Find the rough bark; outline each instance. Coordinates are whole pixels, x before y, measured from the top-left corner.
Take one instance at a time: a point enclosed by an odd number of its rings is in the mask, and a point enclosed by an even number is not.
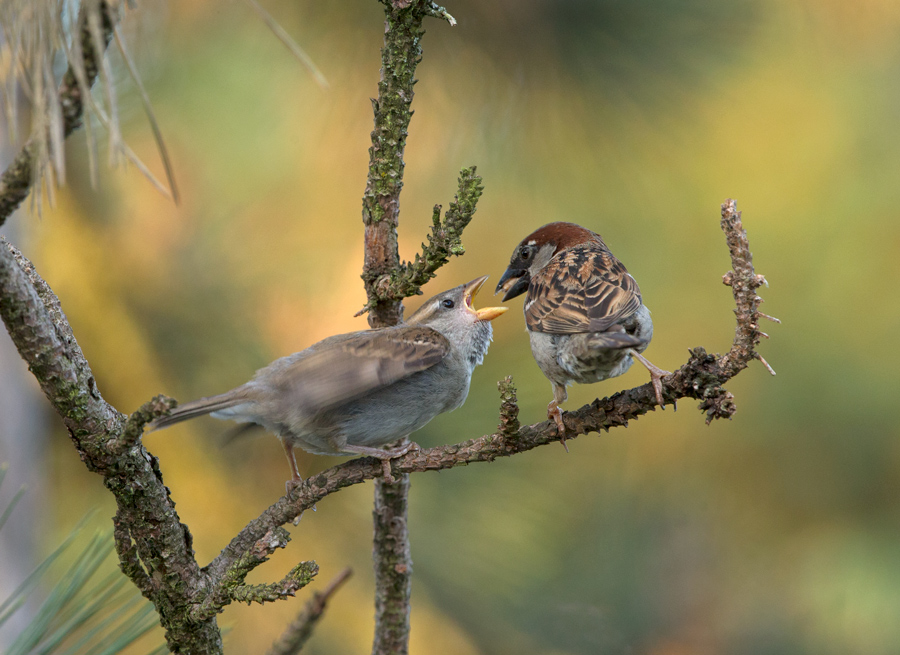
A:
[[[471,219],[481,188],[474,167],[461,172],[459,193],[443,223],[440,219],[440,206],[435,207],[429,244],[413,263],[401,264],[398,248],[399,197],[402,189],[404,166],[403,155],[412,113],[416,67],[422,58],[421,41],[425,16],[434,15],[455,23],[446,11],[428,0],[382,0],[385,10],[385,34],[382,52],[382,66],[377,99],[373,99],[374,125],[367,183],[363,198],[363,218],[365,233],[363,274],[368,300],[362,312],[369,311],[369,323],[372,328],[394,325],[403,320],[402,298],[415,294],[453,254],[462,254],[461,232]],[[409,477],[404,474],[394,481],[378,480],[375,485],[374,562],[376,585],[376,623],[373,654],[399,654],[408,652],[409,620],[412,564],[407,527]]]
[[[400,266],[397,230],[399,218],[399,196],[402,189],[404,166],[403,155],[410,121],[415,69],[421,58],[420,39],[424,33],[422,3],[401,7],[385,2],[385,34],[382,52],[382,66],[377,99],[373,99],[374,125],[367,183],[363,198],[364,248],[363,278],[368,296],[369,323],[372,328],[394,325],[402,321],[403,307],[400,299],[381,297]],[[372,653],[406,653],[408,649],[410,581],[411,562],[406,525],[406,512],[409,481],[407,474],[392,482],[380,480],[375,484],[374,537],[373,555],[375,572],[375,628]],[[397,550],[385,548],[386,544],[406,544]]]
[[[148,420],[166,410],[171,405],[162,397],[150,402],[129,420],[103,399],[90,369],[54,294],[26,259],[14,248],[0,238],[0,314],[15,345],[39,383],[43,392],[62,419],[82,460],[89,469],[103,476],[105,485],[117,498],[116,543],[124,571],[156,606],[172,652],[221,653],[221,638],[214,619],[196,622],[187,618],[201,580],[199,567],[194,559],[190,533],[180,522],[167,488],[163,485],[156,458],[149,454],[137,440],[129,437],[135,433],[136,423]]]

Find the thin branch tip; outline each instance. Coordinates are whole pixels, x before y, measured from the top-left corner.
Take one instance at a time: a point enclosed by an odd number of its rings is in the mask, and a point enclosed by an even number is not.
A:
[[[762,363],[767,370],[772,376],[777,376],[776,372],[763,357],[763,356],[758,353],[755,353],[755,357]]]
[[[167,396],[160,394],[145,403],[131,414],[127,419],[122,437],[113,443],[112,448],[115,452],[119,452],[135,444],[140,440],[145,426],[154,420],[168,415],[178,404],[176,400]]]
[[[318,573],[318,565],[313,561],[301,562],[289,571],[281,581],[275,583],[254,585],[239,584],[229,589],[229,600],[239,602],[263,604],[295,596],[298,590],[308,585]]]
[[[456,19],[450,14],[447,11],[444,7],[440,6],[433,2],[429,2],[426,11],[428,15],[444,20],[452,27],[456,27],[457,23]]]
[[[312,634],[315,627],[322,616],[331,597],[349,578],[352,574],[352,570],[348,567],[340,573],[322,591],[315,591],[295,620],[288,626],[276,642],[267,650],[267,655],[295,655],[300,652]]]
[[[352,576],[353,572],[352,567],[346,567],[329,583],[327,587],[320,592],[315,592],[314,595],[327,600],[332,595]]]

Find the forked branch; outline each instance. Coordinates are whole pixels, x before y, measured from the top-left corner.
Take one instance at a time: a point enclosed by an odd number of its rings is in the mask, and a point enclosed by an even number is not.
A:
[[[731,256],[732,270],[726,277],[731,286],[736,307],[737,327],[731,349],[724,355],[709,354],[701,347],[693,348],[686,363],[663,380],[664,399],[668,403],[684,398],[696,398],[709,421],[716,418],[730,418],[736,410],[732,395],[722,386],[756,359],[761,359],[756,350],[762,336],[759,327],[761,298],[755,293],[765,279],[754,271],[747,237],[734,201],[729,199],[722,207],[722,226]],[[510,456],[559,441],[555,424],[550,421],[515,427],[519,415],[510,381],[501,383],[502,402],[501,427],[498,432],[455,444],[415,451],[391,462],[393,475],[439,470]],[[224,570],[267,530],[286,523],[327,496],[349,486],[379,477],[382,472],[381,462],[370,457],[342,463],[308,479],[266,510],[260,517],[247,525],[209,566],[210,571]],[[595,401],[564,415],[569,437],[603,431],[625,425],[658,406],[650,383]]]

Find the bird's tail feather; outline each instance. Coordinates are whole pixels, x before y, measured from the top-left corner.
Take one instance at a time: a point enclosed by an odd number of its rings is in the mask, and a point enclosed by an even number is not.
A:
[[[590,344],[592,348],[615,349],[635,348],[646,344],[646,342],[635,336],[622,332],[605,332],[592,334],[590,338]]]
[[[203,398],[176,406],[168,416],[161,417],[148,424],[149,431],[161,429],[183,421],[232,407],[247,401],[247,397],[236,389],[219,395]]]

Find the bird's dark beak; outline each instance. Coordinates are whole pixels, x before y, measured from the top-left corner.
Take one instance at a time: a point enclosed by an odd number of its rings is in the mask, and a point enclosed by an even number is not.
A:
[[[473,304],[473,300],[489,276],[482,276],[464,285],[464,297],[467,308],[475,314],[477,320],[482,321],[490,321],[504,313],[509,309],[506,307],[494,307],[475,310]]]
[[[495,291],[495,295],[502,290],[506,292],[502,300],[507,301],[524,293],[527,289],[530,281],[530,277],[526,269],[515,269],[510,267],[504,273],[499,282]]]

